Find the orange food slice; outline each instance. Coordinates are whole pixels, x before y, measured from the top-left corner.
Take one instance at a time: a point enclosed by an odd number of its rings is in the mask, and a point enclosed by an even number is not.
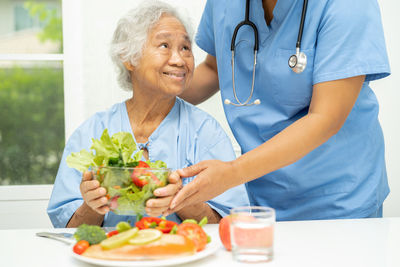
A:
[[[186,237],[180,235],[164,234],[159,240],[143,245],[136,245],[128,244],[117,248],[105,250],[99,245],[91,245],[82,255],[87,257],[108,260],[136,261],[149,260],[157,260],[190,255],[193,255],[196,251],[194,243]]]

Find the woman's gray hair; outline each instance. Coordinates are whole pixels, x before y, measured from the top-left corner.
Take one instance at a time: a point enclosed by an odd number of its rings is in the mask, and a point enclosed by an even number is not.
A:
[[[124,62],[129,62],[134,66],[136,66],[140,58],[147,39],[148,33],[159,20],[163,14],[167,14],[176,18],[182,23],[186,30],[192,42],[193,31],[189,19],[180,14],[177,10],[167,3],[155,0],[145,0],[136,8],[131,10],[124,16],[120,19],[115,30],[111,44],[110,51],[111,58],[117,68],[118,74],[118,84],[124,89],[128,91],[133,90],[130,71],[125,68]]]

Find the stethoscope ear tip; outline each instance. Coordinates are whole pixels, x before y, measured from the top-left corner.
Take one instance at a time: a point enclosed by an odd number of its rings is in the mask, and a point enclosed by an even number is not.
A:
[[[229,99],[225,99],[224,102],[224,104],[228,105],[230,104],[234,106],[240,107],[244,106],[248,106],[257,105],[261,104],[261,103],[260,99],[256,99],[253,103],[248,104],[247,102],[245,103],[232,103]]]

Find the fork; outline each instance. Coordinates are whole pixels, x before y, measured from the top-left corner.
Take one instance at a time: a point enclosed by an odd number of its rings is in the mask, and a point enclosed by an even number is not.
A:
[[[59,233],[43,232],[40,232],[36,233],[37,236],[42,237],[53,239],[64,243],[68,245],[70,245],[76,242],[76,240],[72,238],[73,236],[73,234],[69,233]]]
[[[64,243],[69,245],[74,243],[77,241],[73,238],[73,234],[69,233],[61,233],[43,232],[39,232],[35,234],[40,237],[43,237],[52,239],[57,240]],[[115,230],[115,227],[103,227],[103,231],[104,229],[106,233],[107,232]]]

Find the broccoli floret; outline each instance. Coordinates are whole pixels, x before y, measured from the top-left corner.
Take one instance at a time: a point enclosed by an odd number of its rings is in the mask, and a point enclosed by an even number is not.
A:
[[[88,241],[90,245],[97,244],[101,242],[102,240],[106,239],[106,235],[104,230],[101,227],[93,225],[92,225],[83,224],[79,226],[77,230],[74,234],[74,236],[77,241],[84,240]]]

